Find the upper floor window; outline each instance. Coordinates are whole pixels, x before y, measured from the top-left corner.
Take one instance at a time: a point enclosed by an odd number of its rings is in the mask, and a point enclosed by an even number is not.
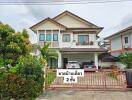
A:
[[[58,41],[58,34],[53,34],[53,41]]]
[[[51,41],[51,34],[46,34],[46,41]]]
[[[70,34],[63,34],[63,42],[70,42]]]
[[[129,41],[128,38],[129,37],[124,37],[124,41],[126,45]]]
[[[39,41],[45,41],[45,34],[39,34]]]
[[[81,44],[85,44],[89,42],[89,36],[87,35],[78,35],[78,42]]]

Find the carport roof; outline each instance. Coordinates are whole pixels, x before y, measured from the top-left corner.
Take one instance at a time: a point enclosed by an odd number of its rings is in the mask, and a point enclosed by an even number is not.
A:
[[[63,48],[59,50],[61,51],[59,52],[104,52],[108,51],[108,50],[101,48]]]

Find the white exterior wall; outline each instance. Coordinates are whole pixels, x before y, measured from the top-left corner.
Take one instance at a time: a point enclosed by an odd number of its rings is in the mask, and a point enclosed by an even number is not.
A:
[[[114,36],[111,40],[111,51],[120,50],[125,49],[123,48],[127,45],[129,47],[127,48],[132,48],[132,31],[130,31],[122,34],[122,38],[121,39],[121,35],[119,35],[115,37]],[[127,36],[128,38],[128,43],[129,44],[125,44],[125,39],[123,38]],[[119,56],[120,53],[110,53],[114,56]],[[124,52],[132,52],[131,50],[127,51],[127,50]]]
[[[123,35],[123,47],[125,44],[124,37],[126,37],[127,35],[129,43],[127,45],[130,47],[128,48],[132,48],[132,32],[128,32],[127,34]]]
[[[132,31],[130,34],[130,48],[132,48]]]
[[[60,38],[59,37],[60,41],[59,45],[60,43],[60,48],[99,48],[98,43],[96,40],[96,34],[92,33],[94,34],[89,34],[85,33],[87,34],[79,33],[81,34],[77,33],[79,34],[74,34],[71,32],[65,32],[61,33]],[[89,41],[93,41],[95,43],[92,45],[76,45],[76,44],[78,41],[78,35],[89,35]],[[62,40],[63,34],[70,34],[70,42],[63,42]],[[72,41],[75,40],[75,42]]]
[[[73,33],[71,32],[64,32],[60,33],[60,34],[59,38],[60,36],[59,40],[60,38],[59,44],[59,48],[68,48],[72,47],[72,45]],[[63,42],[63,38],[62,40],[63,37],[63,34],[70,34],[70,42]]]
[[[111,50],[114,51],[112,50],[117,50],[122,49],[121,38],[121,36],[117,37],[116,37],[111,40]]]

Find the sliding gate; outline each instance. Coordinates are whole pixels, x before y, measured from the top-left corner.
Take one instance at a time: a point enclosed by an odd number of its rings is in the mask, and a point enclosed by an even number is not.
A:
[[[46,88],[51,89],[62,89],[60,88],[65,89],[85,89],[90,90],[90,89],[94,90],[99,89],[104,90],[102,89],[109,90],[124,90],[129,88],[127,88],[126,79],[126,72],[122,70],[116,70],[118,69],[110,70],[97,70],[90,72],[92,71],[88,71],[84,73],[84,77],[78,77],[78,82],[73,84],[69,84],[68,82],[68,84],[63,82],[64,78],[62,77],[56,77],[56,70],[52,70],[50,69],[45,72],[47,72],[46,75],[46,81],[45,79]]]

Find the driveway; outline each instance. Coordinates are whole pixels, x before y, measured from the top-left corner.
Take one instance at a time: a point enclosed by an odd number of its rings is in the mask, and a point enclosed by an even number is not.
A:
[[[132,100],[132,91],[77,91],[71,90],[73,91],[67,90],[46,90],[48,91],[44,93],[38,98],[35,100]]]

